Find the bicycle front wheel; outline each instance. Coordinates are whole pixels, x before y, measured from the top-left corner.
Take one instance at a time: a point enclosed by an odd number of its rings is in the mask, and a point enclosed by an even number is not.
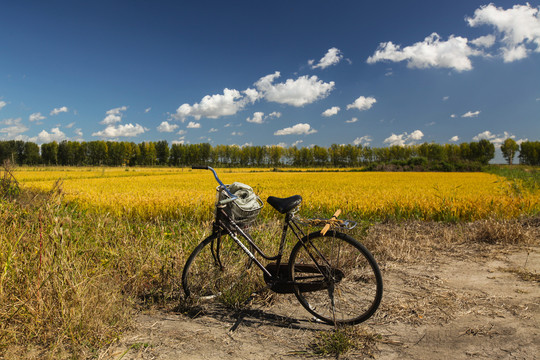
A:
[[[371,317],[378,307],[382,298],[383,286],[381,273],[375,260],[369,251],[359,242],[346,234],[334,231],[328,231],[324,236],[318,231],[308,235],[296,244],[291,253],[289,266],[295,294],[302,306],[317,318],[329,324],[356,324],[364,321]]]
[[[256,286],[253,280],[249,258],[229,236],[219,236],[214,233],[204,240],[194,249],[185,264],[182,276],[182,284],[186,299],[191,305],[200,306],[216,301],[228,307],[237,308],[244,304],[250,297]]]

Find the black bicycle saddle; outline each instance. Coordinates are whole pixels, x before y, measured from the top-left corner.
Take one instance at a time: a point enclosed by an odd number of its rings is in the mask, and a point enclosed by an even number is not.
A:
[[[279,212],[282,214],[288,213],[299,205],[302,201],[302,197],[299,195],[295,195],[290,197],[284,198],[278,198],[270,195],[267,199],[267,203],[269,204]]]

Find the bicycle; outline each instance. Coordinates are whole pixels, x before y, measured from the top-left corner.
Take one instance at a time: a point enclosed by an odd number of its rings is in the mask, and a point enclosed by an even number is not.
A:
[[[363,322],[373,315],[381,302],[383,287],[381,272],[373,256],[359,241],[335,229],[353,229],[357,222],[337,219],[338,212],[330,219],[301,219],[296,214],[302,201],[300,194],[285,198],[269,197],[266,202],[285,217],[277,254],[272,256],[266,254],[259,248],[249,232],[249,226],[256,218],[264,204],[257,195],[258,206],[247,210],[239,207],[240,198],[230,191],[232,185],[224,185],[213,168],[206,166],[193,166],[192,169],[211,170],[218,184],[214,220],[211,234],[197,245],[187,260],[182,273],[182,284],[186,300],[200,302],[222,297],[233,296],[247,286],[248,295],[252,291],[247,284],[245,271],[254,264],[261,270],[267,287],[277,293],[294,293],[301,305],[318,320],[333,325],[356,324]],[[288,263],[283,259],[285,244],[289,229],[298,240],[290,252]],[[325,225],[322,230],[306,234],[301,228],[306,222],[318,225]],[[272,262],[264,266],[255,253]],[[227,237],[233,241],[225,241]]]

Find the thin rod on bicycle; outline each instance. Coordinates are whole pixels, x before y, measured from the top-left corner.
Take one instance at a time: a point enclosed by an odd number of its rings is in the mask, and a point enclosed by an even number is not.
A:
[[[219,178],[216,172],[212,167],[208,166],[207,167],[208,170],[212,171],[213,174],[216,180],[219,184],[222,187],[232,200],[236,199],[237,197],[230,192],[229,190],[223,183]]]
[[[236,232],[240,234],[243,238],[247,240],[249,245],[253,247],[257,253],[267,260],[274,261],[272,260],[277,260],[282,257],[282,252],[281,252],[274,256],[270,256],[264,253],[264,251],[257,246],[252,238],[249,233],[247,233],[240,227],[236,224],[231,222],[232,223],[227,224],[220,220],[218,221],[221,227],[227,231],[229,235]],[[228,217],[225,213],[224,216]]]

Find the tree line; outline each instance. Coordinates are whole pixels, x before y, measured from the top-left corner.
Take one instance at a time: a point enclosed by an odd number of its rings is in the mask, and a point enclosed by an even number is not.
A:
[[[64,140],[59,143],[55,141],[39,146],[35,143],[18,140],[0,141],[0,162],[7,159],[19,165],[57,165],[72,166],[99,165],[116,166],[189,166],[193,164],[204,164],[229,167],[281,167],[285,166],[306,167],[347,167],[374,166],[388,164],[414,169],[419,166],[434,165],[436,170],[467,170],[467,164],[485,165],[495,157],[495,146],[487,140],[457,144],[424,143],[417,145],[380,147],[381,148],[358,145],[340,145],[334,144],[329,147],[316,146],[308,147],[253,146],[219,145],[213,146],[207,143],[193,144],[169,144],[165,141],[135,143],[131,142],[99,141],[81,142]],[[518,145],[510,138],[500,147],[504,157],[510,165],[519,149],[519,163],[530,165],[540,165],[540,141],[525,141]],[[465,168],[458,167],[465,164]]]

